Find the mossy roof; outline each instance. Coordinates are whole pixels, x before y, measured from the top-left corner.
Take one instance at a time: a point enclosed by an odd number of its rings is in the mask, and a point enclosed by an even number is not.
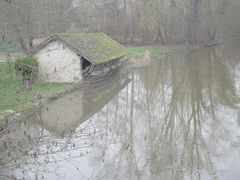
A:
[[[57,34],[53,37],[55,37],[63,41],[68,45],[70,46],[85,58],[93,63],[97,64],[107,62],[116,59],[120,58],[128,54],[128,50],[120,44],[108,36],[103,33],[84,33],[80,34]]]

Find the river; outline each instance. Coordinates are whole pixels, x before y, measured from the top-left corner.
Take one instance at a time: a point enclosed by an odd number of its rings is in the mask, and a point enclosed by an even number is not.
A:
[[[4,136],[6,143],[0,157],[0,179],[6,179],[11,178],[64,180],[95,179],[112,179],[173,180],[201,180],[215,179],[224,180],[238,180],[240,176],[240,62],[240,51],[236,48],[220,47],[215,49],[205,49],[167,54],[152,58],[149,62],[140,67],[131,69],[125,75],[88,90],[74,92],[44,105],[41,109],[31,113],[24,118],[14,121]]]

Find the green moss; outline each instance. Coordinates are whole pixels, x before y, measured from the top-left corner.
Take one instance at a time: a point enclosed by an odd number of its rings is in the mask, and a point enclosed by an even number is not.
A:
[[[35,68],[38,68],[38,64],[37,60],[33,57],[29,56],[30,57],[20,57],[16,59],[15,66],[16,67],[21,66],[19,65],[24,65]]]
[[[129,52],[129,55],[132,57],[140,57],[144,56],[144,55],[147,51],[151,54],[149,55],[158,55],[172,51],[170,49],[163,47],[158,47],[152,46],[154,47],[148,46],[144,46],[146,47],[132,47],[128,48]]]
[[[32,83],[36,80],[38,72],[38,63],[36,59],[32,57],[20,57],[22,58],[17,58],[15,62],[15,68],[17,72],[18,73],[22,75],[24,79],[24,81],[27,81]]]
[[[105,62],[122,57],[128,54],[128,50],[120,44],[112,39],[108,36],[103,33],[84,33],[80,34],[56,34],[55,36],[61,39],[68,44],[78,51],[89,60],[96,64]]]
[[[22,84],[22,77],[17,75],[15,71],[14,65],[10,63],[11,64],[4,63],[0,63],[0,115],[0,119],[1,119],[10,113],[5,111],[8,110],[12,110],[18,112],[23,111],[33,106],[34,104],[35,99],[37,99],[39,94],[43,97],[49,97],[53,95],[55,95],[64,91],[72,87],[71,86],[70,84],[66,84],[50,83],[52,84],[44,83],[38,83],[33,85],[30,90],[27,90]]]

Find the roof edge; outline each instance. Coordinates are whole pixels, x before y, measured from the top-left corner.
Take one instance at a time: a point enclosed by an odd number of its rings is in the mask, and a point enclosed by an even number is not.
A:
[[[65,45],[71,50],[78,55],[81,56],[87,60],[92,64],[94,64],[92,65],[104,63],[106,62],[101,62],[99,63],[92,60],[88,55],[81,51],[81,49],[78,49],[72,45],[68,43],[68,42],[61,38],[61,36],[76,36],[86,34],[96,34],[104,36],[107,38],[110,38],[110,40],[117,44],[120,47],[126,49],[126,53],[122,53],[122,55],[118,57],[114,58],[117,59],[119,59],[123,57],[128,55],[129,53],[129,51],[121,44],[104,33],[100,32],[96,33],[77,33],[73,34],[69,33],[57,33],[51,36],[44,41],[36,47],[29,52],[33,55],[34,55],[42,49],[51,43],[55,41],[59,41]],[[115,60],[113,59],[112,59],[110,60]]]
[[[52,42],[56,40],[57,42],[57,40],[62,42],[63,43],[70,49],[78,55],[82,56],[83,57],[91,63],[93,64],[97,64],[89,59],[91,58],[89,58],[80,51],[75,48],[65,41],[59,37],[58,36],[57,34],[56,34],[52,36],[47,39],[43,42],[30,52],[33,56],[35,54],[42,49]]]

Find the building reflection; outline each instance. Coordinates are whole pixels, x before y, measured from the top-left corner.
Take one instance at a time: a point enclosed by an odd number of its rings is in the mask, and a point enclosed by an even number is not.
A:
[[[129,74],[129,79],[111,82],[110,85],[102,86],[91,91],[82,93],[76,92],[44,106],[41,112],[42,128],[47,129],[46,136],[38,146],[39,154],[49,159],[48,149],[52,149],[51,156],[58,166],[57,170],[64,174],[64,179],[114,179],[168,179],[229,179],[235,179],[240,176],[239,172],[240,144],[238,136],[240,135],[239,120],[239,96],[237,87],[240,83],[236,76],[234,68],[239,66],[239,61],[234,64],[218,54],[214,49],[206,49],[206,50],[162,56],[159,60],[154,61],[150,67],[141,68]],[[47,169],[52,169],[53,166],[43,162],[41,158],[36,158],[37,162]],[[76,163],[77,170],[60,168],[67,166],[72,166],[72,162]],[[44,173],[45,177],[53,179],[54,175]]]
[[[73,131],[96,113],[98,112],[107,104],[124,88],[125,88],[130,81],[129,79],[124,79],[105,83],[100,86],[94,87],[94,89],[90,89],[83,91],[76,91],[63,97],[56,100],[45,105],[41,109],[41,116],[43,127],[52,133],[58,136],[63,134],[68,134]]]

